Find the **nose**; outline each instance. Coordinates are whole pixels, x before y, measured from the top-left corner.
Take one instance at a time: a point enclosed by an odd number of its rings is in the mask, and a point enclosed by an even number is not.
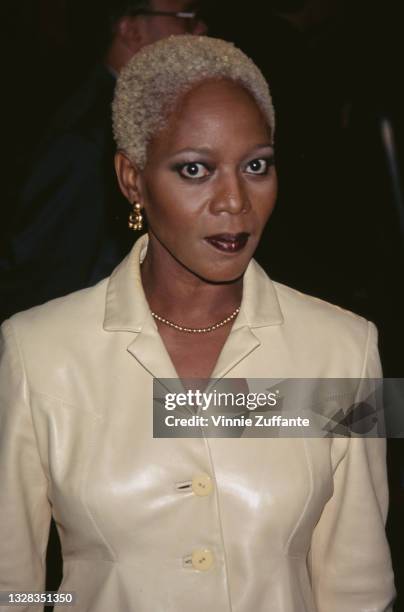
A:
[[[242,214],[248,211],[251,206],[247,191],[242,178],[236,173],[229,174],[221,179],[217,186],[217,190],[215,193],[211,203],[211,209],[214,214],[218,214],[224,212],[231,214]]]

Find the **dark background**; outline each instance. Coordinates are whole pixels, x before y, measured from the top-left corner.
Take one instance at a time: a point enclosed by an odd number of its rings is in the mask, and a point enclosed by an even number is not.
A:
[[[280,185],[279,203],[264,235],[257,257],[274,279],[345,307],[374,321],[379,329],[381,353],[385,376],[404,377],[402,346],[404,335],[404,306],[403,275],[404,267],[403,210],[399,182],[393,180],[394,169],[401,178],[403,163],[403,97],[401,90],[402,29],[397,4],[390,2],[361,3],[354,0],[286,0],[236,3],[226,0],[205,3],[211,33],[234,41],[257,61],[271,84],[277,115],[276,153]],[[3,55],[3,168],[0,237],[5,241],[15,209],[19,188],[30,168],[30,158],[50,116],[82,81],[97,57],[101,42],[98,38],[97,16],[93,2],[82,0],[24,0],[2,3],[1,12]],[[404,507],[404,457],[402,440],[389,440],[388,451],[391,499],[388,528],[399,594],[394,612],[404,611],[404,556],[401,523]],[[56,539],[52,536],[49,554],[49,588],[57,588],[60,574]],[[394,136],[393,167],[383,137],[383,128],[390,127]]]

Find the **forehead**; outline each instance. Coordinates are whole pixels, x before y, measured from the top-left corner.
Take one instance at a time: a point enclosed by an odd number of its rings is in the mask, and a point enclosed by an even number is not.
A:
[[[170,153],[176,149],[205,147],[212,149],[225,149],[242,150],[270,141],[270,129],[265,118],[253,96],[242,85],[225,79],[206,81],[195,86],[178,100],[174,112],[170,115],[166,127],[151,141],[149,152],[157,148],[160,153]]]
[[[238,132],[245,126],[254,130],[268,130],[266,120],[254,97],[241,84],[225,79],[212,79],[197,85],[179,99],[176,109],[170,121],[173,126],[180,128],[184,125],[184,131],[192,125],[196,128],[204,129],[213,128],[216,123],[216,128],[221,131],[227,128],[234,129]]]

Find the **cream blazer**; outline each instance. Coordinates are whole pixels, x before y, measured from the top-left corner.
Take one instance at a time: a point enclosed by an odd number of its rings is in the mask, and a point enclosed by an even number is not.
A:
[[[388,501],[385,465],[385,441],[380,439],[219,439],[152,439],[152,377],[176,377],[176,373],[151,315],[141,284],[140,263],[147,249],[147,236],[141,238],[110,278],[94,286],[14,316],[2,326],[0,390],[0,590],[44,590],[46,550],[51,513],[55,519],[63,550],[63,580],[60,589],[77,593],[75,612],[320,612],[385,612],[390,610],[395,588],[384,527]],[[245,273],[242,306],[214,370],[213,378],[380,377],[375,325],[351,313],[271,281],[254,259]],[[12,608],[31,612],[43,609],[33,606]]]

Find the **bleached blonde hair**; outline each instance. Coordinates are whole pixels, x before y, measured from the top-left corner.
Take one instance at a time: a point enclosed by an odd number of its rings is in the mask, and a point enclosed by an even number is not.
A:
[[[118,149],[126,153],[133,163],[142,169],[146,165],[148,143],[160,130],[164,128],[180,97],[205,80],[226,79],[239,83],[252,95],[267,120],[273,140],[275,128],[275,115],[269,87],[263,75],[253,61],[231,43],[222,40],[204,36],[176,35],[146,46],[137,53],[133,57],[122,70],[118,79],[113,102],[113,130]]]

